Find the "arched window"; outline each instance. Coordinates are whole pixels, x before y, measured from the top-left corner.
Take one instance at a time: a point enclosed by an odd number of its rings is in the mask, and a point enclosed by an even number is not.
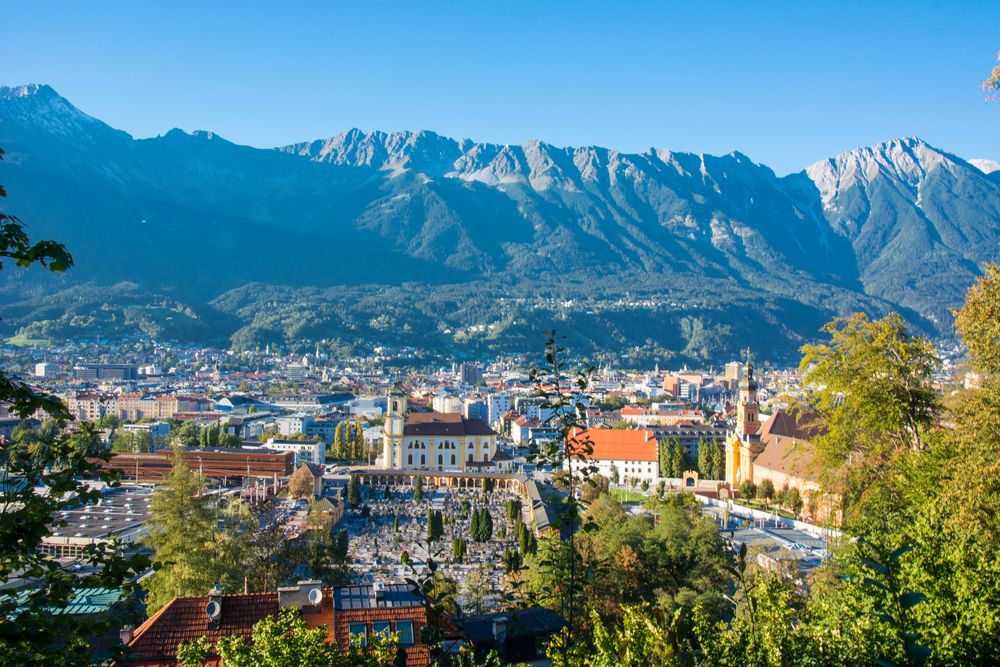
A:
[[[424,454],[421,454],[420,459],[420,465],[422,466],[426,465],[426,458]]]
[[[443,463],[443,456],[444,455],[440,454],[438,456],[438,465],[442,465]]]
[[[455,454],[452,454],[451,457],[451,465],[455,465],[456,463],[456,458]]]
[[[468,457],[468,462],[472,462],[473,460],[473,453],[471,452],[469,452]]]
[[[412,465],[413,463],[413,456],[414,455],[410,454],[408,456],[408,465]]]

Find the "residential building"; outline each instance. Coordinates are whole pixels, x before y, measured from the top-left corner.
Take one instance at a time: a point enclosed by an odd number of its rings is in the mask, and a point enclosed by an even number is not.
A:
[[[59,368],[56,364],[49,362],[36,363],[34,369],[34,376],[41,379],[49,379],[54,377],[58,373]]]
[[[492,428],[497,428],[502,416],[510,410],[511,406],[511,400],[509,394],[503,393],[496,393],[487,395],[487,416],[486,421]]]
[[[135,630],[128,644],[128,657],[117,664],[133,667],[164,667],[175,665],[177,644],[206,637],[211,645],[224,636],[238,636],[251,641],[253,627],[256,623],[285,609],[295,610],[308,628],[325,628],[328,642],[337,644],[346,651],[353,636],[369,640],[382,631],[395,633],[406,659],[401,662],[408,667],[423,667],[431,663],[429,647],[421,641],[421,631],[427,623],[426,611],[421,597],[406,584],[379,584],[325,589],[320,582],[303,581],[294,586],[279,588],[277,592],[228,595],[217,587],[202,596],[175,598]],[[211,652],[204,665],[219,665],[219,656]]]
[[[649,428],[659,440],[671,439],[677,441],[686,449],[690,461],[698,461],[700,443],[704,442],[717,447],[724,447],[729,430],[725,425],[685,422],[663,426],[653,426]]]
[[[462,414],[469,419],[477,419],[488,424],[488,411],[487,404],[484,400],[477,398],[468,398],[463,401],[463,407]]]
[[[326,461],[326,443],[321,440],[315,441],[289,440],[269,438],[262,446],[273,451],[293,452],[296,466],[306,462],[321,465]]]
[[[153,450],[161,449],[168,446],[170,431],[170,424],[163,422],[148,423],[124,424],[121,427],[124,431],[132,433],[145,432],[149,434],[151,445]]]
[[[651,430],[637,430],[593,428],[590,429],[576,429],[571,433],[566,445],[569,452],[574,454],[585,452],[587,447],[592,450],[585,456],[598,468],[598,473],[610,479],[645,481],[653,485],[659,478],[658,441]]]
[[[442,413],[457,413],[461,414],[463,411],[463,404],[461,399],[457,396],[449,392],[443,390],[432,398],[432,407],[434,411]]]

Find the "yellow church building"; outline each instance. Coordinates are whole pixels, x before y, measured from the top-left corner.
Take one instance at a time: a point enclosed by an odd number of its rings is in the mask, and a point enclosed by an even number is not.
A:
[[[400,470],[460,471],[479,470],[492,466],[493,460],[497,453],[497,433],[481,420],[468,418],[458,413],[423,412],[408,412],[406,392],[395,386],[387,398],[387,414],[384,426],[382,462],[385,468]]]

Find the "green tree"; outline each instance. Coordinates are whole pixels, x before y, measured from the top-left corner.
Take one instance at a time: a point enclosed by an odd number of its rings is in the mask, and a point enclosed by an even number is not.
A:
[[[367,448],[364,436],[362,423],[360,418],[356,418],[354,424],[354,438],[355,458],[362,459],[366,457],[367,453]]]
[[[172,444],[176,446],[187,447],[195,447],[199,445],[200,428],[195,422],[187,421],[181,424],[178,428],[171,431],[171,436]]]
[[[413,486],[412,497],[413,502],[418,504],[422,502],[424,497],[423,490],[423,478],[419,474],[416,478]]]
[[[750,499],[755,497],[757,492],[757,488],[753,481],[748,479],[743,481],[739,486],[739,491],[741,498]]]
[[[931,384],[931,375],[939,364],[930,341],[909,334],[900,315],[891,314],[880,320],[871,320],[864,314],[856,313],[849,317],[835,320],[822,329],[831,336],[830,344],[804,345],[801,367],[807,386],[816,388],[810,392],[809,400],[822,416],[827,431],[812,440],[823,468],[832,472],[825,481],[828,487],[838,492],[848,506],[861,515],[865,514],[865,495],[881,495],[888,487],[873,482],[885,476],[899,452],[926,447],[926,437],[941,410],[939,399]]]
[[[671,438],[672,445],[671,450],[672,455],[671,466],[671,477],[677,478],[681,478],[686,470],[690,467],[688,454],[686,449],[680,442],[675,439]]]
[[[184,667],[200,667],[213,652],[219,656],[226,667],[311,667],[316,664],[334,667],[381,667],[392,662],[397,653],[398,637],[392,634],[371,637],[365,646],[358,638],[352,640],[346,652],[336,642],[327,643],[328,628],[308,628],[300,614],[296,610],[284,609],[273,615],[255,623],[250,640],[238,635],[224,637],[218,640],[213,648],[206,639],[180,645],[177,652],[179,661]]]
[[[361,505],[362,500],[360,483],[357,475],[351,474],[347,487],[347,501],[351,508],[356,508]]]
[[[151,614],[175,597],[187,595],[204,595],[215,583],[236,584],[231,571],[239,566],[227,560],[217,532],[219,516],[214,507],[212,497],[202,495],[202,480],[192,472],[180,450],[175,449],[170,476],[158,488],[152,499],[146,544],[154,550],[157,569],[153,575],[142,581],[148,593],[147,608]],[[242,574],[238,578],[242,585]]]
[[[712,444],[714,479],[724,480],[726,478],[725,463],[725,449],[717,444]]]
[[[783,500],[783,504],[790,509],[797,516],[800,514],[803,506],[803,502],[799,490],[795,487],[791,487],[784,495]]]
[[[711,446],[705,438],[700,438],[698,442],[698,463],[697,467],[700,476],[705,479],[717,479],[714,467],[714,460],[710,446]]]
[[[331,455],[334,459],[341,460],[346,458],[350,458],[345,451],[344,426],[345,422],[341,421],[336,426],[331,451]]]
[[[658,441],[658,460],[661,477],[672,477],[673,461],[673,440],[669,438],[665,438]],[[618,483],[617,479],[612,481]]]
[[[67,524],[59,512],[99,499],[101,492],[84,480],[99,479],[114,485],[117,480],[100,466],[108,457],[94,428],[86,423],[72,429],[65,427],[66,409],[58,408],[31,442],[16,436],[0,443],[0,573],[3,582],[27,573],[39,584],[28,589],[0,588],[0,655],[4,664],[85,665],[108,657],[106,651],[88,646],[90,637],[110,632],[135,618],[128,616],[103,618],[60,613],[67,606],[72,589],[79,585],[121,588],[127,596],[135,589],[131,582],[149,563],[144,556],[125,556],[115,543],[86,547],[86,558],[97,570],[80,581],[55,558],[47,555],[41,549],[42,540]],[[0,379],[0,395],[19,404],[12,411],[53,407],[48,398],[11,389],[17,383]],[[36,486],[46,486],[46,494],[35,493]],[[0,239],[4,233],[0,224]]]
[[[775,494],[775,489],[770,479],[763,479],[756,489],[756,497],[766,502],[771,500]]]
[[[491,584],[482,564],[477,568],[471,571],[467,576],[463,585],[462,596],[464,602],[463,609],[472,614],[477,615],[487,614],[492,612],[490,601]]]
[[[312,498],[315,494],[314,478],[307,466],[302,465],[293,473],[289,480],[289,494],[294,498]]]

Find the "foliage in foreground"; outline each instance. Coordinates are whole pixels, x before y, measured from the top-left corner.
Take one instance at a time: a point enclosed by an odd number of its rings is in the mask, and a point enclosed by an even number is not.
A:
[[[177,653],[178,662],[183,667],[201,667],[210,656],[219,656],[223,667],[312,667],[321,665],[325,667],[382,667],[397,660],[398,636],[390,634],[371,637],[367,647],[362,645],[360,637],[353,638],[347,651],[343,651],[337,644],[326,642],[328,632],[327,627],[307,628],[300,614],[293,609],[283,609],[275,616],[266,618],[254,624],[250,641],[239,636],[227,636],[213,643],[204,638],[178,646]]]
[[[735,554],[730,569],[732,586],[716,590],[728,597],[730,610],[720,619],[700,600],[688,608],[664,605],[662,600],[600,605],[601,596],[585,596],[591,618],[571,625],[549,645],[549,656],[557,666],[722,665],[759,667],[861,665],[959,665],[1000,664],[1000,615],[995,613],[1000,587],[1000,419],[1000,268],[990,266],[956,315],[956,326],[970,352],[970,361],[982,384],[976,388],[953,391],[943,399],[930,386],[936,360],[928,341],[909,335],[898,316],[873,321],[860,314],[829,324],[830,344],[806,347],[803,368],[816,390],[808,402],[819,410],[829,430],[815,442],[820,458],[833,473],[826,478],[827,490],[843,499],[845,539],[828,563],[815,571],[806,589],[792,573],[758,568],[744,549]],[[588,563],[587,538],[567,557],[578,559],[576,584],[583,595],[594,570]],[[540,542],[539,554],[551,549]],[[547,565],[551,576],[561,573]]]
[[[67,425],[71,417],[60,399],[45,394],[0,372],[0,403],[8,404],[9,412],[22,418],[41,413],[48,416],[39,431],[18,427],[13,437],[0,443],[0,581],[6,583],[19,576],[36,582],[21,600],[14,588],[0,588],[0,659],[4,664],[85,665],[99,658],[89,646],[91,639],[114,629],[129,618],[82,619],[73,615],[58,613],[65,607],[75,586],[99,586],[122,590],[126,598],[133,587],[127,582],[145,567],[147,560],[141,556],[125,557],[116,544],[87,546],[83,560],[97,569],[95,574],[79,579],[40,549],[42,541],[67,523],[59,518],[59,512],[98,499],[100,490],[82,480],[95,479],[111,484],[116,482],[99,464],[108,457],[94,429],[86,424],[75,428]],[[72,257],[63,245],[53,241],[31,242],[17,217],[0,211],[0,269],[6,259],[22,269],[37,264],[59,273],[73,265]],[[0,198],[7,196],[0,185]]]

